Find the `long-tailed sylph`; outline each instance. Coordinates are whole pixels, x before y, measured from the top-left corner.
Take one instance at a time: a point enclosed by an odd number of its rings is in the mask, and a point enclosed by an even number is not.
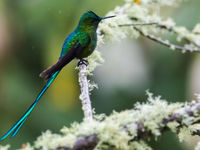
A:
[[[81,60],[79,61],[84,63],[84,58],[88,57],[94,50],[96,46],[97,40],[97,35],[96,31],[99,23],[101,20],[113,17],[115,16],[104,17],[100,17],[93,12],[92,11],[88,11],[81,16],[79,23],[75,30],[68,36],[64,42],[59,60],[56,63],[45,70],[40,74],[40,77],[47,79],[47,81],[45,85],[41,91],[38,95],[33,103],[25,113],[17,122],[4,136],[0,138],[0,142],[9,136],[14,137],[28,117],[42,96],[57,76],[63,67],[66,65],[75,58],[79,59]]]

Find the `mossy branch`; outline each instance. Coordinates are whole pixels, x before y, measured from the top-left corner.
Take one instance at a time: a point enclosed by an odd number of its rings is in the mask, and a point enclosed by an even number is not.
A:
[[[65,146],[56,148],[55,150],[93,150],[95,148],[99,141],[99,139],[97,135],[98,134],[93,134],[91,135],[82,137],[78,139],[77,140],[74,145],[73,148],[72,148]]]
[[[142,140],[146,140],[153,137],[157,138],[162,135],[162,133],[168,130],[173,130],[171,131],[178,133],[176,134],[180,134],[181,130],[186,128],[190,131],[191,135],[200,135],[200,133],[198,129],[192,128],[193,125],[193,127],[200,122],[200,117],[199,119],[200,111],[200,101],[196,101],[198,102],[192,102],[185,105],[186,104],[179,105],[179,107],[170,113],[169,113],[165,118],[163,114],[163,117],[159,123],[160,124],[155,124],[157,132],[161,132],[160,133],[156,135],[155,132],[148,124],[152,124],[149,122],[154,122],[158,116],[159,112],[153,117],[156,117],[151,119],[153,120],[141,120],[137,122],[132,122],[130,117],[130,122],[123,126],[123,130],[130,136],[130,139],[127,139],[126,143],[131,146],[131,143],[138,142]],[[108,142],[110,141],[104,141],[104,139],[100,139],[102,135],[98,135],[98,130],[97,128],[97,132],[93,131],[95,133],[93,133],[89,135],[83,135],[77,139],[73,147],[71,148],[67,146],[59,147],[54,150],[79,150],[83,149],[86,150],[90,150],[95,149],[96,146],[103,146],[103,145],[108,148],[105,149],[118,149],[119,145],[113,145],[115,144]],[[121,116],[125,112],[118,113],[114,112],[116,113],[106,118],[104,121],[111,119],[115,119],[116,121],[119,119],[120,122],[125,122],[128,120],[125,118],[121,118]],[[156,104],[148,104],[151,107],[159,107],[157,106],[152,106],[154,105],[158,105],[158,103],[154,103]],[[109,135],[111,136],[108,138],[112,139],[113,134],[111,129]],[[129,113],[136,113],[133,111],[139,111],[137,110],[129,110]],[[135,128],[136,132],[135,131],[134,135],[132,129]],[[167,107],[176,106],[173,104],[169,104],[172,105]],[[145,113],[140,110],[139,110],[141,114]],[[120,133],[124,131],[118,130],[119,134]],[[150,113],[154,113],[153,109]],[[104,122],[103,121],[98,123],[100,124]],[[161,111],[161,115],[163,113],[162,109]],[[147,105],[145,106],[142,107],[148,107]],[[114,118],[118,116],[119,118]],[[153,114],[149,114],[150,116]],[[119,122],[115,123],[119,124]],[[100,133],[103,134],[105,133]]]
[[[65,127],[61,129],[61,134],[54,134],[49,131],[44,132],[41,136],[37,138],[34,145],[26,144],[23,146],[23,150],[32,150],[36,149],[53,150],[122,150],[128,150],[132,149],[137,150],[151,150],[151,148],[146,141],[151,138],[158,139],[165,131],[169,130],[177,134],[180,140],[183,141],[185,136],[190,135],[200,135],[200,127],[198,124],[200,121],[200,101],[188,103],[176,103],[168,104],[167,101],[161,99],[161,97],[153,97],[151,93],[147,92],[148,96],[148,101],[144,104],[136,104],[134,109],[122,111],[123,112],[113,112],[110,116],[98,115],[92,116],[92,111],[89,93],[89,83],[87,79],[87,74],[90,74],[99,64],[103,62],[99,52],[96,51],[88,58],[89,64],[88,68],[84,63],[79,66],[79,81],[81,88],[81,94],[80,98],[82,101],[85,119],[80,123],[73,123],[70,128]],[[157,1],[151,0],[124,0],[125,4],[121,7],[117,7],[113,10],[109,12],[106,16],[113,15],[118,15],[111,20],[106,20],[99,25],[98,32],[98,46],[102,44],[109,39],[113,41],[119,41],[122,39],[129,37],[137,38],[141,35],[146,37],[156,42],[164,45],[172,49],[192,51],[199,51],[200,43],[200,23],[197,23],[191,32],[182,26],[176,26],[176,24],[171,18],[165,19],[160,15],[160,11],[163,6],[175,6],[182,1],[180,0],[161,0]],[[182,40],[186,41],[188,45],[181,46],[175,45],[165,41],[153,35],[159,35],[166,31],[170,31],[176,34],[178,43]],[[200,142],[195,149],[196,150],[200,150]],[[3,149],[8,149],[9,146],[4,146]],[[121,27],[123,26],[131,26],[129,27]]]
[[[165,5],[173,7],[182,1],[170,0],[156,1],[148,0],[145,2],[141,0],[125,0],[125,4],[121,7],[117,7],[106,15],[117,15],[117,17],[111,20],[107,20],[103,23],[100,24],[99,31],[99,37],[101,44],[104,38],[104,35],[106,35],[106,40],[109,39],[113,41],[120,41],[120,40],[128,37],[137,38],[141,35],[146,37],[151,40],[168,47],[173,50],[190,51],[190,52],[194,51],[200,52],[200,23],[198,23],[194,26],[193,30],[189,31],[186,27],[182,26],[177,26],[175,21],[169,17],[167,19],[160,16],[161,8]],[[179,41],[184,40],[186,44],[182,46],[173,44],[166,40],[163,40],[159,37],[160,35],[167,32],[174,33],[177,37],[176,41],[181,42]]]
[[[124,111],[120,112],[114,112],[109,116],[102,115],[94,116],[94,119],[89,122],[85,120],[80,123],[75,123],[69,128],[65,127],[61,130],[62,134],[52,134],[49,130],[41,135],[37,140],[35,146],[37,148],[47,149],[54,150],[93,150],[91,149],[98,150],[108,150],[112,149],[119,150],[127,150],[131,149],[140,150],[141,148],[149,150],[152,149],[147,145],[146,141],[153,138],[156,139],[162,135],[166,131],[170,130],[175,133],[178,134],[180,141],[184,140],[184,137],[190,135],[200,135],[199,127],[198,123],[200,122],[200,101],[195,101],[188,103],[175,103],[169,104],[164,100],[161,99],[161,97],[154,97],[151,93],[147,92],[148,96],[148,101],[144,104],[136,104],[134,109]]]
[[[82,103],[82,109],[84,113],[84,119],[90,120],[94,119],[93,118],[91,103],[89,93],[89,87],[88,83],[89,85],[87,78],[87,68],[88,62],[84,60],[80,60],[79,64],[78,62],[79,70],[79,82],[81,90],[80,99]]]
[[[200,52],[200,49],[195,48],[187,46],[181,46],[173,44],[168,41],[163,40],[159,38],[149,34],[145,34],[142,30],[137,27],[132,27],[137,31],[143,36],[153,41],[165,46],[170,47],[168,48],[184,51],[191,51],[189,52],[194,51]]]
[[[120,27],[124,27],[133,26],[136,30],[138,29],[137,26],[142,26],[146,25],[144,26],[148,25],[146,26],[151,25],[149,26],[154,25],[156,26],[154,27],[158,27],[158,28],[167,30],[167,31],[175,33],[175,34],[179,35],[179,32],[176,31],[176,27],[171,26],[167,26],[167,25],[156,22],[134,22],[136,23],[126,24],[122,24],[118,26]],[[184,39],[184,40],[195,45],[195,46],[200,47],[200,43],[197,42],[190,39],[186,36],[182,38]],[[182,50],[184,48],[179,49],[181,48],[177,48],[178,50]],[[134,18],[134,20],[138,20],[140,19]],[[194,48],[190,48],[189,51],[190,49],[194,50]],[[145,34],[143,33],[143,31],[141,35]],[[141,32],[141,30],[138,31]]]

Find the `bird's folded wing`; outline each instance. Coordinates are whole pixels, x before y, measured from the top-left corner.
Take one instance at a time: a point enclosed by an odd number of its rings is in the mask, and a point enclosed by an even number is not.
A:
[[[42,78],[48,79],[48,77],[49,79],[51,75],[57,71],[60,70],[71,61],[76,57],[76,53],[82,50],[83,48],[83,46],[82,45],[78,43],[76,46],[77,47],[74,47],[67,52],[67,54],[60,58],[56,63],[45,70],[41,73],[40,74],[39,76]]]

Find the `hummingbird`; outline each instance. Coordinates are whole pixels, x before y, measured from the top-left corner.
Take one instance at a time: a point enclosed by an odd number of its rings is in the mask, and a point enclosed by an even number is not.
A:
[[[91,55],[95,48],[97,43],[97,32],[98,25],[100,21],[105,19],[115,17],[115,16],[100,17],[92,11],[86,11],[81,17],[77,27],[76,28],[72,33],[68,35],[64,42],[60,56],[57,62],[53,65],[48,68],[41,73],[40,74],[40,78],[45,78],[47,82],[46,83],[40,92],[37,96],[35,100],[32,104],[24,114],[10,129],[7,133],[0,138],[0,142],[1,141],[5,139],[9,136],[14,137],[27,119],[30,114],[42,96],[52,83],[65,65],[66,65],[70,62],[75,58],[80,60],[78,65],[84,64],[87,65],[87,61],[84,59],[86,58],[90,55]]]

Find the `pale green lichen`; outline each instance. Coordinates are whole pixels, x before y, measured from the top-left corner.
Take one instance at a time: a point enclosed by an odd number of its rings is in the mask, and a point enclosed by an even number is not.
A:
[[[104,59],[102,57],[100,52],[96,50],[91,54],[93,55],[91,55],[87,58],[89,65],[87,67],[87,75],[93,75],[93,73],[92,73],[97,66],[101,65],[104,61]],[[98,85],[93,81],[88,80],[89,93],[90,92],[95,88],[98,88]],[[81,95],[80,96],[81,98]]]
[[[191,135],[191,130],[190,129],[186,127],[182,127],[179,131],[178,137],[180,142],[181,142],[185,141],[183,140],[187,138],[185,137],[189,137],[187,136]]]
[[[37,138],[36,142],[35,143],[35,147],[38,148],[42,148],[43,150],[47,150],[51,148],[55,148],[58,147],[57,143],[54,142],[58,140],[56,139],[60,139],[61,135],[50,133],[52,132],[48,130],[45,132],[43,132],[41,136]]]
[[[167,127],[173,132],[176,133],[177,129],[180,124],[178,122],[174,121],[175,122],[171,122],[167,123]]]
[[[136,103],[134,109],[130,110],[126,110],[119,113],[114,111],[110,116],[100,115],[95,115],[93,121],[84,121],[80,123],[73,123],[70,128],[64,126],[61,130],[61,134],[55,134],[48,130],[38,137],[33,146],[26,144],[25,150],[32,150],[36,148],[39,148],[43,150],[53,149],[60,146],[73,147],[78,138],[88,135],[97,134],[99,139],[98,145],[95,148],[95,150],[110,149],[113,145],[115,150],[129,150],[133,149],[138,150],[151,150],[151,146],[150,148],[143,139],[129,143],[130,140],[138,136],[138,123],[141,122],[144,126],[143,131],[149,131],[154,138],[161,136],[162,132],[160,129],[166,125],[163,123],[163,119],[168,118],[170,114],[179,113],[182,117],[181,123],[175,121],[167,123],[167,126],[171,131],[176,132],[180,129],[179,137],[180,141],[184,140],[185,136],[190,135],[191,131],[195,131],[199,127],[193,127],[192,122],[199,117],[191,117],[180,108],[184,105],[180,103],[169,104],[166,100],[162,100],[160,96],[154,97],[151,93],[147,91],[148,99],[146,103],[142,104]],[[93,54],[87,58],[89,65],[87,68],[87,72],[90,76],[96,67],[103,63],[103,59],[100,53],[97,49],[108,40],[111,41],[120,41],[120,40],[128,37],[137,38],[140,36],[138,32],[131,27],[119,27],[119,25],[140,22],[156,22],[166,27],[167,30],[173,29],[176,33],[178,42],[184,38],[196,42],[200,42],[200,24],[197,24],[194,28],[192,32],[188,31],[185,27],[178,27],[174,21],[170,18],[164,20],[160,15],[160,8],[163,6],[175,6],[183,0],[142,0],[140,5],[131,0],[125,0],[125,4],[122,6],[117,6],[113,11],[109,11],[107,15],[117,15],[117,17],[103,21],[99,24],[98,33],[98,40],[97,47]],[[140,27],[144,34],[154,33],[158,35],[162,33],[164,29],[154,25],[150,26],[144,26]],[[10,146],[1,146],[0,149],[7,150]],[[180,124],[184,124],[186,126],[179,129]],[[196,150],[200,150],[200,144],[198,144]],[[89,83],[89,87],[94,87],[93,84]],[[174,49],[174,45],[169,48]],[[193,114],[197,114],[196,109]]]
[[[4,146],[0,145],[0,150],[8,150],[10,147],[10,145],[6,145]]]
[[[91,91],[96,88],[97,90],[98,88],[98,84],[97,84],[93,81],[88,80],[89,85],[88,83],[89,87],[89,91]]]
[[[140,0],[142,4],[154,5],[157,4],[161,6],[166,5],[170,6],[175,5],[177,5],[182,1],[184,0]],[[135,1],[131,0],[123,0],[127,3],[132,3]]]
[[[193,30],[193,33],[198,34],[200,34],[200,23],[199,23],[197,24],[196,24]]]
[[[95,68],[100,65],[104,62],[104,59],[102,57],[100,52],[96,50],[91,54],[93,55],[90,55],[87,59],[89,63],[88,67],[87,68],[88,75],[89,73],[91,75]]]
[[[138,141],[140,142],[132,142],[130,145],[131,149],[130,150],[134,149],[139,150],[151,150],[153,149],[149,146],[143,141]]]
[[[200,150],[200,141],[199,141],[196,146],[194,150]]]
[[[97,134],[99,139],[98,144],[95,148],[95,150],[109,149],[120,150],[129,150],[133,149],[138,150],[152,150],[143,139],[137,140],[130,143],[128,142],[138,136],[138,123],[142,123],[143,127],[139,130],[143,130],[143,132],[149,132],[155,139],[162,135],[162,128],[167,126],[171,131],[175,132],[180,131],[178,136],[179,136],[180,141],[183,141],[187,135],[189,135],[200,127],[192,124],[191,117],[183,110],[190,108],[189,104],[185,103],[186,104],[178,103],[170,104],[159,96],[154,97],[153,94],[147,91],[147,102],[142,104],[136,103],[133,110],[126,110],[119,113],[118,112],[114,112],[108,117],[103,114],[94,116],[94,120],[90,121],[84,120],[80,123],[74,123],[69,127],[63,127],[61,130],[61,134],[55,134],[48,130],[38,137],[33,146],[26,144],[25,150],[32,150],[36,148],[40,148],[42,150],[54,149],[57,147],[67,146],[68,147],[73,147],[78,138],[89,135]],[[167,118],[174,112],[182,117],[182,121],[178,123],[179,122],[174,121],[167,124],[163,124],[163,119]],[[181,124],[185,125],[180,128]],[[195,102],[192,103],[195,104]]]
[[[190,133],[194,132],[199,131],[200,127],[200,124],[196,124],[188,126],[189,130],[192,132]]]
[[[99,25],[97,30],[98,36],[97,48],[92,55],[88,57],[89,64],[88,69],[88,74],[92,75],[92,73],[96,67],[103,63],[104,61],[98,49],[101,45],[106,43],[108,41],[110,42],[115,41],[119,41],[123,39],[131,37],[135,39],[141,35],[131,26],[121,27],[118,25],[127,24],[142,22],[152,22],[159,23],[160,27],[156,25],[138,26],[142,31],[145,35],[152,34],[161,35],[166,32],[173,31],[177,36],[177,41],[181,41],[183,39],[190,41],[185,47],[189,47],[194,51],[200,49],[196,46],[200,44],[200,35],[198,34],[200,30],[200,25],[198,24],[195,26],[192,32],[188,31],[185,27],[181,26],[177,26],[173,19],[169,17],[167,18],[163,18],[160,16],[163,6],[169,6],[174,7],[181,3],[183,0],[136,0],[138,1],[132,0],[124,0],[125,2],[123,6],[117,6],[112,10],[108,12],[105,16],[116,15],[116,17],[102,21]],[[175,50],[176,48],[172,43],[169,47],[170,49]],[[187,52],[184,48],[182,52]],[[158,35],[157,39],[161,40]],[[161,28],[164,26],[166,28]],[[167,43],[170,44],[170,42]],[[138,2],[139,1],[139,5]]]

